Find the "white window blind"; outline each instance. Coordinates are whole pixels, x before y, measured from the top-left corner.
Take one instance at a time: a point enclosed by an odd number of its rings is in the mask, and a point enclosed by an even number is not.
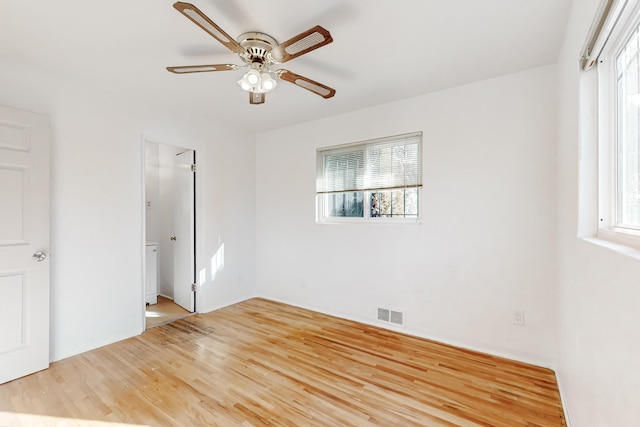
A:
[[[422,132],[412,133],[334,147],[318,149],[317,154],[317,194],[324,194],[341,192],[372,191],[406,188],[416,188],[422,186],[422,170],[421,166]]]
[[[600,55],[620,17],[629,0],[601,0],[601,3],[591,28],[581,55],[581,65],[584,70],[591,69],[597,62]]]

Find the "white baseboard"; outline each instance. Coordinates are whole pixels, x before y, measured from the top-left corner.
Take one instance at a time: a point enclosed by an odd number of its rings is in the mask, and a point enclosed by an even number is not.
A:
[[[571,425],[568,408],[566,402],[566,400],[562,396],[566,396],[564,387],[563,386],[562,382],[557,372],[555,372],[556,379],[556,383],[557,383],[561,401],[562,406],[567,427],[571,427]]]

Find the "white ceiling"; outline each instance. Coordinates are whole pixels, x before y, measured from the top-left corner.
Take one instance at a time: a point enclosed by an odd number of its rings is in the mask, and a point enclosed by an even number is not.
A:
[[[265,0],[191,0],[197,7],[233,37],[248,31],[265,32],[281,42],[318,24],[331,31],[335,42],[286,63],[282,67],[335,88],[337,92],[334,98],[327,100],[282,80],[263,105],[249,105],[248,96],[236,83],[243,71],[175,75],[166,71],[166,66],[226,63],[243,64],[236,56],[173,8],[173,0],[0,0],[0,58],[41,68],[101,87],[129,98],[180,105],[186,110],[257,132],[329,116],[556,62],[569,11],[571,0]]]

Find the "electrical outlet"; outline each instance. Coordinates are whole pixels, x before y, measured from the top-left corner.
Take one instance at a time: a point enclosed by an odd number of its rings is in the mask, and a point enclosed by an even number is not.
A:
[[[514,310],[512,313],[512,321],[514,325],[523,326],[525,325],[525,322],[524,311],[520,310]]]

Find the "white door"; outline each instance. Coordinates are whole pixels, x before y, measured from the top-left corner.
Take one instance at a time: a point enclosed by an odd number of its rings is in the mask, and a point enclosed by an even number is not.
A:
[[[194,304],[194,293],[191,286],[195,281],[195,274],[194,255],[195,251],[194,216],[194,174],[192,170],[195,154],[191,149],[176,156],[176,163],[174,179],[174,199],[173,208],[174,234],[175,238],[173,251],[174,259],[174,302],[192,313],[195,309]]]
[[[41,115],[0,106],[0,384],[46,368],[49,364],[49,133],[48,117]]]

